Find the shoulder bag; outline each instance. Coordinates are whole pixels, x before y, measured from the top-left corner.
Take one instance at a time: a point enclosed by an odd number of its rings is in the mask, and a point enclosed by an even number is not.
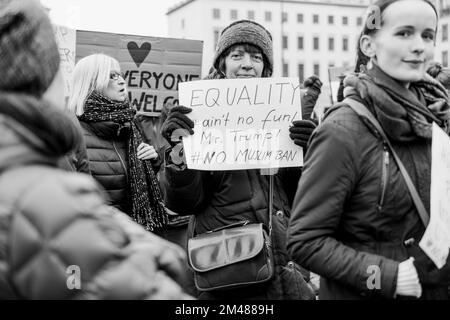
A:
[[[196,288],[200,291],[226,290],[239,288],[266,282],[272,278],[274,273],[274,264],[271,240],[272,228],[273,176],[270,176],[269,199],[269,226],[268,231],[262,223],[249,223],[249,221],[242,221],[212,230],[189,239],[187,248],[189,263],[194,272],[194,280]]]

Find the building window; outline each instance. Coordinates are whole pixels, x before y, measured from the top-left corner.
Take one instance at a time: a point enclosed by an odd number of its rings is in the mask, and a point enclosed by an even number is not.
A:
[[[185,27],[185,21],[183,18],[181,21],[181,28],[184,29]]]
[[[329,17],[328,15],[328,24],[333,25],[334,23],[334,16],[330,15]]]
[[[319,15],[315,14],[313,16],[313,22],[314,24],[318,24],[319,22]]]
[[[288,20],[288,13],[286,12],[282,12],[282,14],[281,21],[283,22],[287,22]]]
[[[255,16],[254,11],[248,11],[247,14],[248,19],[250,20],[254,20],[255,18]]]
[[[299,23],[303,23],[304,16],[302,15],[304,14],[297,14],[297,22]]]
[[[319,50],[319,39],[318,37],[314,37],[313,40],[313,49],[315,50]]]
[[[328,47],[329,51],[334,51],[334,39],[333,37],[329,37],[328,40]]]
[[[237,10],[233,9],[231,10],[230,11],[230,19],[233,20],[237,20],[238,18],[238,14]]]
[[[442,27],[442,41],[444,42],[448,41],[448,24],[444,24]]]
[[[216,19],[220,19],[220,9],[214,8],[213,11],[213,18]]]
[[[343,45],[342,50],[344,51],[348,51],[349,44],[348,43],[348,39],[349,38],[345,37],[343,39]]]
[[[357,17],[357,24],[358,28],[360,26],[362,26],[362,17]]]
[[[329,62],[328,66],[330,67],[328,68],[333,68],[335,66],[334,62]]]
[[[442,64],[444,68],[445,66],[445,68],[449,67],[449,52],[447,51],[443,51],[442,54]]]
[[[348,17],[344,16],[343,18],[342,16],[342,24],[344,25],[348,25]]]
[[[218,31],[220,30],[214,30],[214,51],[216,47],[218,42],[220,32]]]
[[[283,77],[288,77],[289,75],[288,65],[287,63],[283,63],[283,68],[282,73],[283,71]]]
[[[286,36],[282,36],[282,48],[284,49],[288,49],[288,37]]]
[[[298,75],[300,83],[303,84],[304,80],[304,64],[300,63],[302,64],[298,64]]]
[[[299,36],[298,39],[298,48],[299,50],[303,50],[304,48],[304,40],[303,36]]]
[[[272,19],[272,13],[267,11],[265,13],[265,21],[271,21]]]
[[[314,75],[318,76],[319,78],[320,74],[320,68],[319,64],[314,64],[314,68],[313,66],[314,72],[313,70]]]

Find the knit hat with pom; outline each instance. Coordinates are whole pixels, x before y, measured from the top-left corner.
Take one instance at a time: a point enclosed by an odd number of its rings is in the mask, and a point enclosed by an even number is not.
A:
[[[54,35],[53,28],[46,11],[38,1],[34,0],[0,0],[0,91],[28,93],[39,97],[47,90],[54,78],[59,68],[60,60],[59,52]]]

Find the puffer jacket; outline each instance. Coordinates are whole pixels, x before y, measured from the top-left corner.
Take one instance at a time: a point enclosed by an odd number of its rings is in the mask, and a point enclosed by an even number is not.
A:
[[[186,214],[193,214],[190,224],[188,237],[241,221],[260,222],[268,226],[269,222],[269,177],[261,175],[260,170],[221,171],[211,172],[191,170],[186,169],[181,171],[168,164],[165,170],[164,184],[166,205],[170,209],[176,212]],[[288,197],[284,191],[285,186],[282,182],[287,182],[284,176],[290,177],[296,184],[301,169],[281,170],[274,178],[273,226],[272,238],[275,268],[275,274],[272,280],[260,288],[251,287],[232,290],[199,293],[199,298],[206,299],[313,299],[314,297],[303,277],[301,269],[291,261],[286,250],[286,232],[287,224],[290,213],[290,205]]]
[[[313,133],[305,160],[305,164],[294,202],[288,230],[288,249],[294,260],[304,267],[321,276],[319,298],[324,299],[345,299],[394,298],[397,280],[398,264],[411,257],[413,246],[417,246],[425,230],[403,178],[389,150],[383,143],[362,121],[357,114],[345,104],[332,110],[318,129]],[[422,139],[406,144],[392,142],[393,146],[406,168],[427,208],[429,209],[431,160],[431,144],[429,140]],[[448,298],[447,288],[432,289],[423,287],[422,299]],[[375,269],[380,277],[379,287],[368,285]],[[358,101],[363,102],[357,97],[351,97]]]
[[[178,284],[177,274],[182,274],[187,262],[181,249],[146,231],[124,214],[106,205],[97,183],[89,176],[68,172],[55,168],[58,159],[49,155],[34,133],[8,117],[0,114],[0,299],[190,299]]]
[[[123,126],[111,121],[93,122],[88,123],[83,121],[79,121],[83,130],[86,146],[90,173],[102,186],[106,193],[109,204],[124,212],[130,214],[131,210],[130,198],[129,181],[128,152],[128,138],[131,131],[129,123]],[[159,158],[150,160],[153,170],[157,173],[162,162],[162,157],[157,157]],[[137,120],[135,123],[142,132],[142,124]],[[150,143],[143,135],[145,143]]]
[[[116,123],[109,121],[87,123],[80,120],[80,123],[83,129],[91,175],[100,183],[106,192],[110,204],[122,211],[129,213],[130,209],[128,183],[128,177],[129,173],[128,168],[127,141],[129,133],[129,128],[123,126],[119,132],[120,125]]]

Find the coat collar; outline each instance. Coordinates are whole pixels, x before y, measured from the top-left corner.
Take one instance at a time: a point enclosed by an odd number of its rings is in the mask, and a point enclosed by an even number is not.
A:
[[[3,115],[0,115],[0,171],[7,170],[8,168],[32,164],[37,164],[56,165],[58,159],[44,155],[40,150],[45,150],[45,145],[40,139],[29,130],[13,119]]]

